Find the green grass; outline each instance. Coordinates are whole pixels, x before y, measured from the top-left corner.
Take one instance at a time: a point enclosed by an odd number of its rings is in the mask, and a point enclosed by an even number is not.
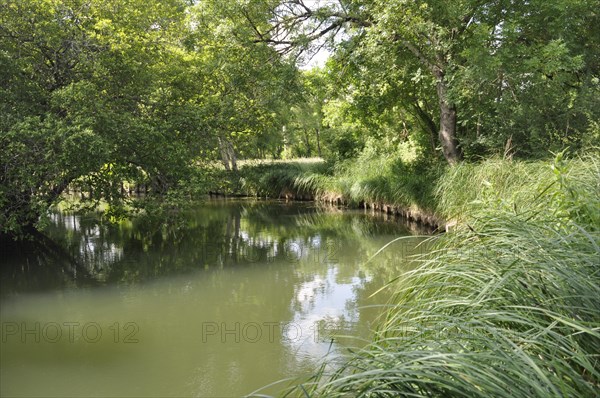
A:
[[[432,167],[422,163],[406,163],[396,156],[372,156],[364,154],[358,158],[338,163],[334,165],[314,160],[309,160],[270,162],[247,162],[242,165],[238,173],[228,172],[219,169],[213,177],[213,191],[233,195],[280,197],[284,192],[293,197],[312,197],[319,200],[339,200],[351,206],[356,206],[361,203],[382,204],[432,213],[435,208],[435,182],[443,168],[439,166]]]
[[[500,159],[491,159],[478,164],[464,163],[452,168],[447,169],[436,185],[437,211],[449,218],[461,217],[479,212],[483,206],[496,205],[503,203],[518,207],[527,207],[530,202],[538,197],[547,188],[554,192],[566,178],[573,184],[580,184],[576,189],[589,195],[588,188],[598,187],[593,182],[587,187],[581,186],[581,182],[587,183],[597,167],[598,158],[588,157],[584,159],[576,159],[565,162],[560,160],[554,165],[541,161],[534,162],[516,161],[508,161]],[[552,195],[543,195],[546,201],[553,200]],[[559,172],[563,180],[557,179]]]
[[[541,195],[547,200],[554,200],[553,195],[545,195],[545,188],[555,192],[554,188],[563,183],[557,177],[557,173],[575,183],[593,171],[589,168],[597,167],[598,158],[591,156],[551,165],[548,161],[512,161],[500,159],[489,159],[479,163],[463,163],[451,168],[437,163],[405,162],[398,156],[375,156],[363,154],[357,158],[331,165],[317,158],[279,161],[242,161],[239,173],[229,172],[222,169],[214,169],[209,186],[210,191],[227,194],[276,198],[286,196],[330,201],[338,199],[350,206],[357,206],[362,203],[395,206],[405,210],[434,215],[440,220],[453,221],[462,221],[481,212],[486,213],[491,206],[495,208],[510,206],[519,211]],[[588,198],[594,195],[592,183],[588,188],[577,186],[578,195],[585,195],[588,199],[584,200],[563,198],[579,203],[592,203]]]
[[[600,159],[597,155],[566,161],[559,155],[554,163],[529,163],[492,160],[476,165],[462,165],[445,171],[436,185],[437,208],[447,216],[461,219],[454,233],[433,237],[435,249],[421,260],[422,265],[389,285],[395,292],[391,306],[368,347],[351,352],[339,363],[323,367],[312,379],[281,393],[294,396],[437,397],[593,397],[599,395],[600,385]]]
[[[259,196],[278,197],[285,195],[298,197],[303,196],[314,196],[312,192],[296,185],[296,179],[303,175],[326,172],[328,166],[324,162],[300,160],[298,161],[293,161],[253,164],[242,166],[239,172],[239,188],[240,192],[252,196]]]
[[[312,189],[320,196],[325,197],[338,196],[345,202],[355,205],[362,202],[389,205],[431,211],[434,206],[433,187],[442,167],[430,167],[422,163],[411,163],[403,162],[401,158],[392,155],[388,156],[371,156],[364,154],[357,158],[337,164],[330,175],[304,175],[297,178],[296,185]]]

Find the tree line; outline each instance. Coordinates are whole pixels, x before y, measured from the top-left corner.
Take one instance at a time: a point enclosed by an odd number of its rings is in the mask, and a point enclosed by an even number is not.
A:
[[[416,1],[394,0],[266,0],[262,1],[176,0],[5,0],[0,10],[0,232],[19,235],[25,228],[35,226],[69,186],[87,190],[88,203],[108,202],[116,216],[133,203],[123,192],[123,183],[149,185],[151,194],[162,198],[198,180],[198,172],[218,162],[235,172],[238,159],[319,156],[335,160],[350,158],[367,149],[380,153],[404,151],[421,160],[453,164],[501,153],[524,157],[537,157],[568,146],[576,150],[597,145],[600,140],[600,26],[598,1],[580,0],[504,0]],[[332,53],[325,66],[305,71],[298,67],[322,47]]]

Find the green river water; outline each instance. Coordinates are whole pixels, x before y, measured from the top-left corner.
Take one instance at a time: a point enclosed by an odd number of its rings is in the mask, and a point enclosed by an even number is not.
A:
[[[369,263],[365,261],[394,238],[415,233],[400,221],[387,216],[320,208],[313,204],[241,200],[204,202],[186,215],[184,227],[177,230],[159,229],[141,220],[113,225],[102,224],[95,215],[54,214],[46,233],[54,243],[3,243],[0,273],[0,319],[2,330],[0,349],[0,395],[31,397],[191,397],[243,396],[278,380],[310,374],[324,357],[338,356],[347,345],[361,345],[390,295],[387,291],[369,297],[390,280],[414,266],[409,257],[422,249],[422,238],[412,237],[395,243]],[[273,393],[284,384],[260,392]]]

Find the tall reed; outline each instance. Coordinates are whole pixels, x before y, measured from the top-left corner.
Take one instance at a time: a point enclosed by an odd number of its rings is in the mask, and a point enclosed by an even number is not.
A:
[[[494,161],[478,165],[463,165],[449,171],[438,186],[439,203],[452,214],[461,216],[462,222],[455,232],[433,238],[435,250],[419,260],[422,264],[390,285],[396,291],[391,306],[374,337],[373,343],[362,349],[353,351],[330,371],[331,367],[323,366],[313,379],[285,391],[284,395],[310,396],[425,397],[596,397],[600,388],[600,218],[600,161],[597,155],[567,162],[559,154],[552,165]]]

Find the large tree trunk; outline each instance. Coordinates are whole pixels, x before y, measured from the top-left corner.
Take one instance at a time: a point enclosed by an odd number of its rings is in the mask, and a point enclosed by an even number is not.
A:
[[[235,152],[235,150],[232,143],[228,141],[227,143],[228,145],[229,158],[231,163],[232,170],[236,172],[238,171],[237,160],[237,156]]]
[[[218,144],[221,156],[221,159],[224,166],[227,171],[231,171],[230,164],[228,154],[225,142],[224,143],[225,140],[220,137],[218,137]]]
[[[438,77],[437,89],[440,111],[440,121],[439,138],[444,156],[450,165],[453,165],[459,162],[462,158],[462,153],[458,144],[458,140],[456,135],[457,115],[456,105],[450,103],[448,99],[447,87],[446,82],[442,73]]]
[[[222,161],[226,170],[228,171],[232,170],[238,172],[237,161],[237,156],[233,147],[232,143],[228,140],[222,137],[218,137],[218,143],[221,155]]]

